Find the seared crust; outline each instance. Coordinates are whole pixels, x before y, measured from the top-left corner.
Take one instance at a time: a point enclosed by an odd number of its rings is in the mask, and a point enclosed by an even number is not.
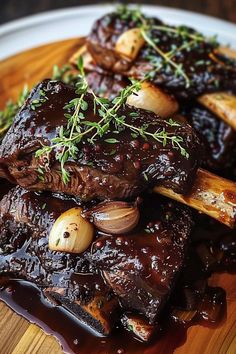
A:
[[[62,192],[80,197],[82,199],[91,199],[95,198],[104,199],[125,199],[137,196],[149,186],[160,184],[173,188],[176,192],[185,193],[190,189],[198,166],[200,144],[197,135],[187,123],[183,123],[178,126],[172,126],[154,114],[145,110],[137,109],[127,105],[120,109],[119,115],[126,118],[126,123],[140,128],[144,125],[150,125],[150,132],[164,131],[172,136],[178,136],[183,140],[182,145],[189,155],[188,159],[182,155],[180,150],[173,146],[171,141],[167,140],[165,148],[161,142],[154,140],[151,136],[148,142],[148,149],[142,148],[147,141],[141,137],[133,138],[130,130],[126,128],[117,132],[115,125],[102,137],[97,139],[96,144],[92,144],[85,140],[78,143],[78,152],[75,158],[68,161],[65,166],[71,177],[69,183],[63,183],[59,164],[55,157],[56,150],[46,157],[35,158],[35,152],[43,145],[52,145],[52,139],[58,136],[60,126],[66,126],[67,122],[64,108],[67,103],[76,97],[75,89],[61,82],[45,80],[34,88],[24,106],[16,117],[12,126],[3,140],[0,150],[0,169],[4,172],[6,177],[25,188],[32,190],[48,190],[56,192]],[[98,114],[94,114],[94,108],[91,94],[87,93],[86,98],[88,105],[86,113],[86,120],[96,123],[99,119]],[[36,109],[32,109],[33,102],[39,99],[42,89],[47,96],[46,102]],[[107,143],[107,139],[115,140],[115,143]],[[39,168],[44,170],[43,177],[39,172]]]

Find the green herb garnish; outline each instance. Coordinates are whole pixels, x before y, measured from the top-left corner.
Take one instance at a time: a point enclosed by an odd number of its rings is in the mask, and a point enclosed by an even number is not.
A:
[[[72,69],[74,69],[71,65],[67,64],[60,68],[56,65],[53,66],[52,79],[52,80],[56,80],[63,81],[64,83],[73,85],[76,83],[78,74]]]
[[[133,332],[134,330],[134,326],[130,324],[129,323],[127,327],[128,329],[128,330]]]
[[[28,95],[28,88],[26,84],[23,89],[20,93],[17,102],[12,102],[11,100],[7,102],[5,108],[1,111],[0,112],[0,140],[2,140],[5,134],[12,124],[14,118],[17,113],[24,103]]]
[[[121,19],[126,20],[132,19],[135,23],[135,26],[140,28],[142,37],[143,37],[146,43],[155,53],[148,56],[148,60],[152,63],[154,69],[144,77],[147,79],[152,79],[158,71],[164,68],[171,69],[176,77],[181,77],[184,79],[186,88],[190,87],[191,81],[184,69],[182,63],[177,63],[175,60],[177,54],[179,55],[184,50],[190,51],[201,43],[208,43],[215,47],[219,45],[215,36],[208,38],[205,37],[200,33],[193,31],[185,26],[178,26],[174,28],[166,25],[154,25],[152,19],[147,18],[141,13],[140,8],[130,8],[126,6],[118,6],[117,12]],[[180,46],[172,45],[172,49],[168,52],[164,52],[158,45],[160,39],[155,36],[155,30],[168,34],[174,39],[178,39],[182,43]]]
[[[78,59],[78,69],[80,73],[77,80],[75,93],[79,96],[72,100],[64,107],[66,111],[65,116],[67,120],[67,127],[60,127],[59,136],[52,139],[52,145],[48,146],[44,146],[36,152],[36,158],[45,155],[49,158],[49,154],[54,150],[56,160],[60,162],[61,167],[62,179],[65,184],[69,182],[70,177],[69,173],[65,168],[65,164],[70,158],[75,159],[79,152],[78,145],[82,140],[94,145],[98,138],[103,137],[111,127],[112,122],[113,132],[119,132],[125,129],[129,130],[132,137],[133,135],[141,137],[146,140],[150,137],[160,143],[165,147],[169,140],[173,147],[180,150],[181,154],[187,158],[190,156],[182,146],[183,138],[167,132],[164,127],[161,131],[159,128],[154,132],[150,132],[149,128],[157,123],[154,122],[137,127],[127,123],[125,115],[120,115],[119,111],[123,106],[130,95],[136,93],[141,88],[141,81],[133,81],[131,85],[123,89],[117,97],[111,102],[107,99],[98,97],[88,86],[85,75],[82,58]],[[88,105],[85,99],[85,95],[89,92],[92,96],[93,100],[93,113],[98,115],[100,119],[97,123],[85,120],[85,113],[88,109]],[[116,139],[112,138],[104,139],[106,143],[114,144],[120,142]],[[180,126],[178,123],[170,119],[168,124],[174,126]]]
[[[32,100],[31,104],[31,108],[32,110],[36,110],[38,108],[44,103],[48,100],[48,99],[45,92],[41,89],[39,93],[40,97],[37,99]]]

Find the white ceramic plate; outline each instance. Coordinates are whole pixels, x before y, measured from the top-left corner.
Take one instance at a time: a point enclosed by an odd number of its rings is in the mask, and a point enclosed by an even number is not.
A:
[[[14,21],[0,27],[0,60],[24,50],[43,44],[59,40],[86,35],[89,31],[95,19],[114,9],[114,5],[96,5],[71,8],[48,12]],[[147,15],[156,16],[171,24],[185,24],[194,27],[207,35],[212,35],[217,34],[221,42],[225,44],[229,44],[236,48],[236,25],[231,23],[206,16],[186,11],[164,7],[154,6],[147,6],[143,5],[142,9]]]

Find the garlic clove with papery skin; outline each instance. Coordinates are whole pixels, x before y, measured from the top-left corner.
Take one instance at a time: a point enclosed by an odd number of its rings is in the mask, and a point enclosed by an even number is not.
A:
[[[140,217],[140,213],[136,203],[130,203],[119,201],[106,201],[99,204],[87,211],[82,214],[85,217],[90,219],[98,230],[102,231],[109,234],[118,234],[127,233],[133,230],[137,225],[139,221]]]
[[[82,253],[89,247],[92,242],[94,233],[94,228],[92,224],[81,216],[82,208],[76,207],[66,211],[58,217],[53,226],[50,232],[49,237],[49,249],[55,251],[65,252],[72,253]]]

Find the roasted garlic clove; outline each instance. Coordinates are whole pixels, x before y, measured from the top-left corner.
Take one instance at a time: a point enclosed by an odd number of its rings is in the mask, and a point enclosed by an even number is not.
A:
[[[134,61],[137,56],[140,50],[145,43],[145,41],[143,37],[139,28],[133,28],[129,30],[124,32],[118,39],[115,46],[115,50],[120,56],[129,61]]]
[[[148,82],[143,82],[141,85],[141,89],[128,97],[127,102],[129,105],[151,111],[163,118],[171,117],[174,113],[178,111],[179,107],[178,103],[174,97],[166,93],[162,90]]]
[[[120,234],[129,232],[135,228],[139,221],[140,215],[139,210],[136,204],[129,203],[120,201],[107,201],[99,204],[93,208],[82,214],[91,220],[97,229],[106,233],[115,234]]]
[[[59,216],[55,222],[51,230],[49,237],[49,249],[54,251],[58,251],[72,253],[80,253],[86,250],[92,242],[94,233],[94,229],[92,224],[81,216],[82,209],[78,207],[79,208],[73,208],[68,210]]]

